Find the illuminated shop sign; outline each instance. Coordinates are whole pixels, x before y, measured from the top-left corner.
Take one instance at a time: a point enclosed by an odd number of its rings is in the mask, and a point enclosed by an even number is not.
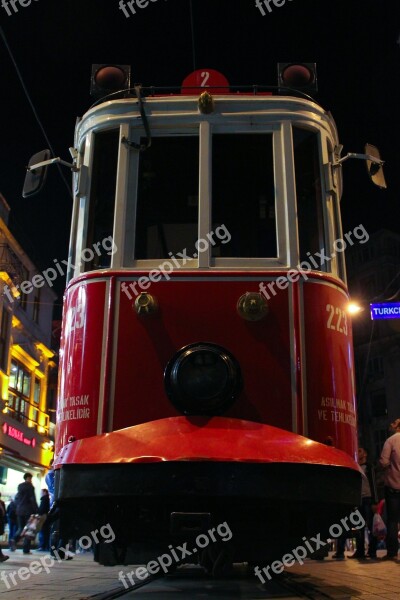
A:
[[[370,304],[371,314],[371,320],[390,319],[396,319],[400,318],[400,302],[396,302],[392,303],[384,303]]]
[[[22,443],[27,446],[32,446],[30,447],[35,448],[36,444],[36,438],[27,438],[23,432],[15,427],[12,426],[7,423],[3,423],[2,430],[5,435],[18,441]]]

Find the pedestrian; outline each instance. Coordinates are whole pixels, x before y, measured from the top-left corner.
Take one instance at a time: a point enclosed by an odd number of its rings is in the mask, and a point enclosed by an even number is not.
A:
[[[18,520],[18,530],[14,538],[10,540],[10,549],[15,552],[16,545],[20,538],[23,530],[31,515],[37,513],[38,507],[36,500],[34,488],[32,484],[32,474],[28,472],[24,474],[24,482],[19,485],[17,494],[15,498],[17,518]],[[30,547],[31,541],[28,537],[24,536],[23,547],[23,554],[30,554]]]
[[[55,474],[53,466],[54,459],[52,459],[49,466],[49,470],[45,477],[45,482],[48,488],[49,494],[50,503],[50,507],[52,506],[54,502],[55,484]]]
[[[7,507],[6,511],[7,519],[9,530],[9,539],[14,539],[16,533],[18,528],[17,519],[16,509],[16,505],[13,496],[11,499]]]
[[[4,534],[6,519],[6,511],[4,502],[0,499],[0,535]],[[0,548],[0,562],[4,562],[9,559],[9,556],[3,554],[1,547]]]
[[[358,453],[358,463],[363,473],[361,495],[361,504],[359,510],[365,522],[369,535],[368,558],[376,558],[377,542],[377,538],[372,534],[374,510],[378,502],[374,466],[367,461],[368,455],[367,451],[363,448],[359,446]],[[362,559],[366,557],[365,550],[365,526],[357,530],[356,535],[356,551],[348,558]]]
[[[38,511],[38,514],[46,517],[41,529],[39,532],[39,551],[50,551],[50,524],[47,516],[50,509],[50,504],[49,493],[47,489],[41,489],[41,498]]]
[[[390,560],[396,559],[398,552],[398,525],[400,521],[400,419],[396,419],[390,426],[390,431],[394,434],[387,439],[383,447],[380,459],[380,464],[384,468],[385,488],[385,500],[387,515],[387,532],[386,543],[387,553],[384,559]]]

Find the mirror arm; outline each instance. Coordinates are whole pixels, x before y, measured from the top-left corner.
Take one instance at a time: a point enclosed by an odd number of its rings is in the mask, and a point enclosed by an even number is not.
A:
[[[335,168],[339,167],[345,161],[349,159],[356,159],[367,160],[374,164],[379,166],[379,167],[383,166],[384,162],[383,160],[377,159],[377,158],[373,156],[368,154],[352,153],[348,153],[347,155],[340,159],[335,163],[332,166]]]
[[[33,172],[37,169],[42,167],[47,166],[54,164],[60,164],[69,167],[72,171],[77,172],[79,171],[75,164],[72,164],[65,161],[58,157],[58,158],[51,159],[49,160],[43,161],[34,165],[27,167],[27,171]]]

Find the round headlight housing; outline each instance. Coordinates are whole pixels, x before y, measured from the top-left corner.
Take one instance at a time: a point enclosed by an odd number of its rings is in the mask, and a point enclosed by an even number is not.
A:
[[[188,415],[214,415],[223,413],[234,401],[241,388],[241,374],[239,365],[235,358],[225,348],[209,343],[196,343],[182,348],[167,365],[164,376],[166,391],[171,401],[178,410]]]

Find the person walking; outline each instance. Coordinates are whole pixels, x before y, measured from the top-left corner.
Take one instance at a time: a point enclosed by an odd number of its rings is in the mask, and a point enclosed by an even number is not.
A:
[[[32,484],[32,474],[28,472],[24,474],[24,482],[19,485],[17,494],[15,498],[17,518],[18,520],[18,530],[14,538],[10,542],[10,549],[15,552],[16,545],[20,538],[23,530],[31,515],[37,513],[38,507],[36,500],[34,488]],[[31,540],[25,536],[23,544],[23,554],[30,554],[30,548]]]
[[[0,535],[4,534],[6,519],[6,511],[4,502],[0,499]],[[4,562],[8,560],[9,556],[3,554],[1,547],[0,548],[0,562]]]
[[[383,447],[380,459],[380,463],[384,470],[385,490],[385,499],[387,514],[387,532],[386,543],[387,553],[384,559],[392,560],[397,558],[399,544],[398,543],[398,525],[400,521],[400,419],[396,419],[390,426],[390,431],[394,434],[387,439]]]
[[[43,524],[41,529],[39,532],[39,551],[50,551],[50,525],[49,521],[47,517],[50,509],[50,505],[49,492],[47,489],[41,489],[41,498],[38,513],[40,516],[46,515],[46,519]]]
[[[374,508],[378,502],[374,466],[367,461],[368,455],[367,451],[363,448],[359,446],[358,453],[358,463],[363,473],[361,495],[361,505],[359,509],[368,529],[369,535],[368,555],[365,554],[365,526],[357,530],[356,537],[356,551],[348,558],[362,559],[367,556],[370,558],[376,558],[377,542],[377,538],[372,535]]]
[[[7,519],[9,530],[9,539],[14,539],[16,533],[18,528],[17,519],[16,509],[16,505],[13,497],[12,497],[7,507],[6,511]]]

